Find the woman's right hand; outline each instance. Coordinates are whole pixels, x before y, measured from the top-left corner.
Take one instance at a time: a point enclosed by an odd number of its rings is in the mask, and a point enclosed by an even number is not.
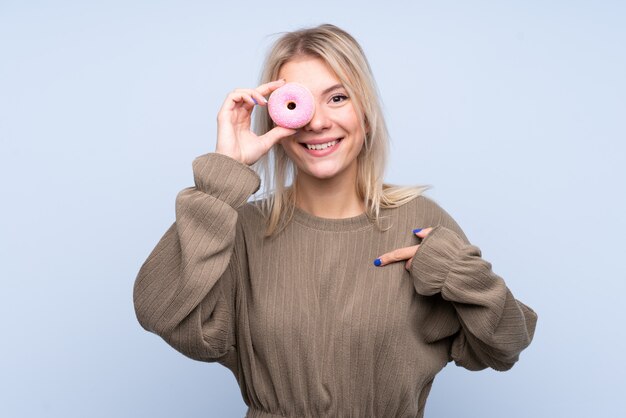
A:
[[[236,89],[228,94],[217,116],[217,137],[216,152],[226,155],[248,165],[252,165],[271,149],[271,147],[284,138],[295,134],[297,130],[277,126],[261,136],[257,136],[251,129],[251,115],[255,105],[254,99],[260,106],[266,106],[267,102],[264,96],[268,95],[273,91],[285,84],[283,79],[259,85],[256,89]]]

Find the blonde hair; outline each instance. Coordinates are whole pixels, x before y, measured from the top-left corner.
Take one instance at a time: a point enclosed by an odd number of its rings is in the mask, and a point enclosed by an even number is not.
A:
[[[335,73],[345,88],[361,121],[361,131],[365,137],[363,148],[357,157],[356,191],[365,204],[367,217],[382,231],[380,209],[398,207],[420,195],[432,186],[400,186],[383,183],[388,153],[389,137],[372,71],[361,47],[350,34],[331,24],[324,24],[285,33],[273,44],[264,62],[259,85],[278,79],[279,71],[284,64],[297,57],[308,56],[323,59]],[[265,237],[269,237],[283,229],[292,218],[296,200],[296,181],[297,167],[278,143],[251,167],[262,172],[265,188],[265,198],[253,202],[265,216],[267,223]],[[265,107],[256,107],[253,122],[253,131],[258,135],[263,135],[275,126]],[[291,188],[285,185],[289,177],[292,182]]]

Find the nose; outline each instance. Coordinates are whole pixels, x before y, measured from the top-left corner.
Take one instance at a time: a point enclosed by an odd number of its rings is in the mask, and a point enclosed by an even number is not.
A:
[[[310,120],[308,124],[303,127],[305,131],[319,132],[330,127],[331,125],[331,121],[326,112],[322,106],[316,105],[312,119]]]

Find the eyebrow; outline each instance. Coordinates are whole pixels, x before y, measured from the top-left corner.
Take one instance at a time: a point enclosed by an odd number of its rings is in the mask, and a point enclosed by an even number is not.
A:
[[[324,95],[330,92],[339,88],[341,88],[344,86],[340,83],[338,84],[336,84],[326,89],[322,92],[322,95]]]

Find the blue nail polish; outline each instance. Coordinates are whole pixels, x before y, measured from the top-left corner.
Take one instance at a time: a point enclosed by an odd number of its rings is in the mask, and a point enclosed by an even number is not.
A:
[[[380,266],[382,263],[380,259],[378,258],[374,261],[374,265],[376,266]]]
[[[419,229],[414,229],[413,232],[414,234],[419,232],[423,229],[421,228],[417,228]]]
[[[252,99],[256,106],[257,104],[258,106],[258,103],[253,97]]]

